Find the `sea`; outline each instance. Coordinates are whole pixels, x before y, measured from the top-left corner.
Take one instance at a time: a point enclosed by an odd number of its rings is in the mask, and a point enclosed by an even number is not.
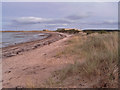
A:
[[[0,41],[0,48],[5,47],[12,45],[19,44],[17,43],[22,43],[31,41],[43,39],[49,36],[48,35],[47,33],[43,33],[37,32],[39,33],[33,32],[2,32],[0,39],[1,43]]]

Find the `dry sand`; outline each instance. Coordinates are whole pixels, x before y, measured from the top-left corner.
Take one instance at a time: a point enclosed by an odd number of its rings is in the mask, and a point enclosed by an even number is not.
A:
[[[28,86],[28,88],[31,84],[34,85],[40,85],[44,82],[50,77],[51,73],[52,72],[63,67],[63,65],[68,64],[66,63],[71,63],[71,61],[65,58],[61,60],[62,59],[57,58],[54,56],[56,53],[57,52],[65,46],[65,41],[68,40],[71,35],[67,35],[66,33],[66,37],[50,44],[46,45],[42,46],[44,47],[39,47],[37,48],[21,54],[19,54],[15,56],[7,58],[4,58],[2,62],[3,67],[2,71],[3,69],[3,87],[6,88],[26,87]]]

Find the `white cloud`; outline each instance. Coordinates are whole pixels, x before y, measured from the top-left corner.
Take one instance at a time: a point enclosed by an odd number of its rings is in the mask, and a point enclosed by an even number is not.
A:
[[[14,21],[21,24],[32,24],[46,22],[51,21],[51,19],[48,19],[36,17],[22,17],[18,18],[14,20],[12,21]]]
[[[39,24],[37,23],[44,24],[44,23],[47,24],[65,24],[75,22],[73,21],[68,19],[62,18],[57,18],[53,19],[51,18],[47,18],[33,17],[19,17],[21,18],[17,18],[13,20],[14,25],[15,23],[18,24]]]

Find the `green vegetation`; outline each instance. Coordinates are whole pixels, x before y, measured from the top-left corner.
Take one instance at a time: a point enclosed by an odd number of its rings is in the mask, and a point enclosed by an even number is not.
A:
[[[84,30],[82,31],[88,34],[97,33],[101,34],[113,32],[120,31],[118,30]]]
[[[64,68],[55,72],[56,77],[58,77],[59,81],[62,82],[63,82],[69,78],[78,77],[76,76],[81,77],[87,79],[88,81],[91,80],[93,81],[98,80],[99,82],[95,85],[92,86],[95,87],[117,87],[118,81],[118,33],[116,32],[111,32],[113,33],[101,34],[96,34],[87,37],[83,42],[80,36],[81,35],[78,35],[72,38],[72,39],[68,41],[69,46],[63,51],[61,52],[63,53],[59,55],[75,55],[75,58],[76,60],[74,64],[70,64],[68,65]],[[79,60],[81,58],[85,58],[85,63],[82,63],[82,64],[78,62],[78,58]],[[76,81],[72,80],[71,81],[72,83],[76,83]]]
[[[79,33],[80,31],[75,29],[71,29],[67,30],[63,29],[59,29],[55,31],[58,32],[59,32],[72,34]]]
[[[86,31],[82,31],[88,34],[97,33],[104,34],[102,33],[107,33],[109,31],[100,30],[102,31],[97,31],[85,30]]]

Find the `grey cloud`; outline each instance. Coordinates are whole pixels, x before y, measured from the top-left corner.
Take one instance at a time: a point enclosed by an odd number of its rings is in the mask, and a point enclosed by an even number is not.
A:
[[[115,24],[118,24],[118,22],[114,20],[107,20],[102,23],[104,24],[113,24],[111,25]]]
[[[49,23],[54,23],[63,24],[72,23],[73,21],[67,19],[61,18],[63,19],[54,19],[48,22]]]
[[[71,15],[66,17],[67,19],[74,20],[78,20],[89,17],[90,16],[86,14],[84,15]]]
[[[117,21],[113,20],[106,20],[102,21],[97,21],[93,22],[95,21],[84,23],[80,23],[83,24],[96,25],[117,25],[119,23]]]

